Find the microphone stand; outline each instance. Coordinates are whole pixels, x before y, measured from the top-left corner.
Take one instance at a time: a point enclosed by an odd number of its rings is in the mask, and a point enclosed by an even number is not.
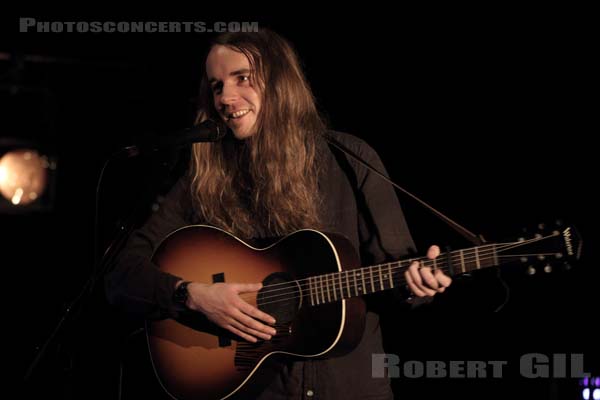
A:
[[[50,345],[55,339],[75,308],[82,305],[84,300],[92,294],[98,280],[109,268],[115,256],[125,243],[134,226],[134,213],[132,213],[126,222],[120,225],[120,232],[109,245],[102,259],[99,258],[99,207],[100,191],[105,171],[111,162],[117,159],[126,159],[135,157],[149,150],[155,155],[161,148],[170,149],[173,153],[193,143],[200,142],[211,142],[218,141],[226,137],[229,131],[224,122],[208,119],[192,127],[173,133],[157,137],[157,143],[125,147],[115,152],[105,161],[101,170],[96,188],[94,221],[93,266],[91,275],[75,299],[70,303],[47,339],[41,347],[37,347],[38,352],[29,366],[24,377],[23,383],[27,383],[31,378],[32,374]],[[161,182],[167,177],[161,177],[157,182]],[[163,166],[169,165],[167,162],[163,162]],[[135,208],[139,210],[140,203]]]
[[[164,174],[156,180],[156,187],[147,188],[144,194],[135,205],[133,210],[125,220],[118,224],[118,233],[109,244],[101,259],[99,255],[99,232],[100,228],[99,219],[99,203],[102,184],[105,172],[112,161],[134,157],[141,154],[140,148],[136,146],[126,147],[115,152],[106,159],[100,172],[96,188],[94,224],[94,234],[93,267],[91,275],[75,298],[71,301],[47,338],[41,346],[36,347],[37,353],[29,365],[22,382],[25,386],[29,382],[43,357],[47,353],[48,349],[64,328],[67,321],[80,315],[86,300],[92,296],[98,280],[110,269],[116,256],[122,248],[135,227],[135,220],[141,209],[143,204],[147,204],[148,200],[152,194],[156,192],[158,186],[164,182],[171,172],[177,162],[178,154],[173,157],[175,150],[184,147],[184,143],[169,147],[171,151],[168,156],[176,159],[172,162],[162,161],[159,170]],[[151,147],[154,154],[158,153],[159,147]]]

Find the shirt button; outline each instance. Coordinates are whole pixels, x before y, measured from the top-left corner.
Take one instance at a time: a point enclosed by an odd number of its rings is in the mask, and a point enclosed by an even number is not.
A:
[[[313,390],[307,390],[306,394],[308,397],[312,397],[314,394]]]

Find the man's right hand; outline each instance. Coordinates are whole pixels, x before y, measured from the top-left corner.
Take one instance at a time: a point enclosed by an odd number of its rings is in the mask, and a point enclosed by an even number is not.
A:
[[[276,329],[265,324],[275,325],[275,319],[242,299],[239,295],[245,293],[256,292],[262,288],[262,283],[252,284],[224,283],[207,284],[192,282],[187,288],[189,294],[186,304],[191,310],[202,312],[212,322],[250,342],[257,342],[258,338],[268,340],[276,333]]]

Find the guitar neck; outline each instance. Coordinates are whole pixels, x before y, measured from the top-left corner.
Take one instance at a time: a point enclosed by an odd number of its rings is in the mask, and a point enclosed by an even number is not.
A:
[[[450,276],[464,274],[477,270],[491,267],[518,260],[525,262],[543,262],[546,268],[554,261],[560,261],[564,266],[568,266],[570,261],[578,260],[581,254],[582,243],[575,229],[569,226],[559,229],[544,233],[539,233],[529,239],[521,238],[512,242],[495,243],[443,253],[433,260],[426,258],[413,258],[321,275],[312,276],[296,283],[302,288],[302,294],[310,298],[310,305],[317,305],[347,299],[353,297],[401,287],[406,284],[404,273],[414,261],[419,261],[421,266],[443,271]]]
[[[498,246],[507,246],[496,244],[491,244],[476,247],[443,253],[435,259],[431,260],[427,258],[412,258],[334,273],[309,277],[304,285],[308,292],[312,305],[317,305],[400,287],[407,283],[403,274],[414,261],[418,261],[424,266],[429,267],[433,270],[439,269],[450,275],[464,274],[476,270],[496,266],[501,263],[497,250]]]

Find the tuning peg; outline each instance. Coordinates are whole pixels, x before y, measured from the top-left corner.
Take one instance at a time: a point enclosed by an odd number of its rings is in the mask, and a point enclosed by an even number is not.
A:
[[[535,268],[533,266],[529,266],[527,269],[527,274],[531,276],[535,274],[537,272]]]
[[[549,264],[548,264],[544,266],[544,272],[547,273],[551,273],[552,271],[552,266]]]

